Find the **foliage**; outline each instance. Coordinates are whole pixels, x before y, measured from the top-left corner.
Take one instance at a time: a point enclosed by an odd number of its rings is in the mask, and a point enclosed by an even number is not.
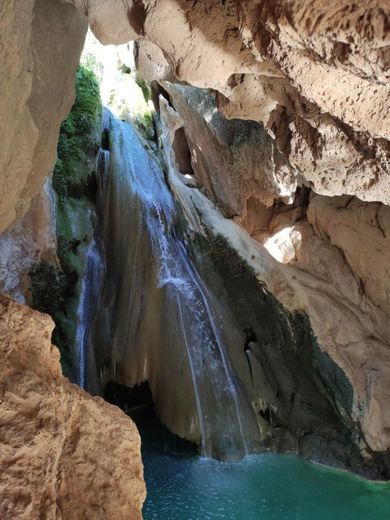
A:
[[[123,74],[131,74],[131,69],[128,65],[124,64],[122,64],[120,69]]]
[[[34,266],[30,273],[32,288],[33,305],[35,309],[48,314],[55,320],[64,305],[67,288],[67,282],[66,275],[59,269],[53,265],[48,263],[42,262]]]
[[[154,124],[154,111],[148,109],[143,112],[136,113],[133,117],[133,122],[141,133],[146,139],[154,139],[155,135]]]
[[[135,77],[136,84],[141,88],[146,104],[151,98],[151,93],[150,88],[145,80],[139,75],[138,71],[137,70]]]
[[[42,263],[35,266],[31,272],[33,307],[51,315],[56,325],[53,337],[54,343],[60,348],[62,364],[66,374],[72,378],[72,363],[75,337],[80,286],[79,280],[83,269],[83,253],[86,249],[91,232],[90,212],[91,182],[94,170],[95,158],[99,146],[101,134],[101,115],[102,111],[98,81],[94,73],[81,65],[76,72],[76,99],[70,113],[61,126],[57,150],[58,159],[55,166],[53,178],[53,186],[57,196],[57,254],[61,264],[61,269],[50,264]]]
[[[86,70],[92,71],[95,76],[99,79],[101,79],[103,73],[103,69],[102,65],[98,60],[95,54],[91,52],[84,53],[84,51],[81,58],[81,65],[85,67]]]
[[[53,184],[60,203],[74,190],[81,186],[87,186],[89,177],[93,169],[92,157],[96,154],[97,147],[96,124],[102,110],[99,91],[99,85],[95,75],[92,71],[80,65],[76,74],[76,100],[69,115],[61,126],[57,152],[58,158],[54,171]]]

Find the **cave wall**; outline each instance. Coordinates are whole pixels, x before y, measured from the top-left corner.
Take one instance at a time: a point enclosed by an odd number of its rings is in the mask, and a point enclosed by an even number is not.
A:
[[[264,235],[268,240],[252,239],[242,223],[232,218],[227,219],[205,195],[205,190],[197,190],[187,184],[175,165],[174,151],[166,143],[164,147],[169,166],[171,187],[188,221],[189,244],[194,241],[194,236],[201,236],[205,242],[212,244],[207,249],[212,251],[214,241],[222,237],[227,246],[219,249],[222,263],[225,251],[231,247],[256,275],[246,287],[240,272],[231,274],[226,269],[219,282],[217,276],[206,274],[216,270],[211,266],[201,271],[210,287],[214,287],[223,308],[222,315],[226,315],[227,340],[230,356],[236,361],[243,356],[245,341],[245,329],[252,328],[256,333],[260,350],[269,348],[263,337],[268,334],[275,367],[262,361],[258,379],[256,389],[248,375],[238,370],[253,396],[253,402],[273,409],[277,418],[283,407],[275,391],[265,392],[259,381],[267,381],[267,374],[276,374],[276,380],[283,371],[283,361],[278,361],[278,346],[280,342],[272,331],[271,319],[263,320],[267,312],[263,310],[260,296],[255,294],[263,284],[282,307],[282,311],[273,310],[275,324],[280,320],[290,321],[289,312],[309,317],[308,326],[321,350],[340,368],[352,390],[352,405],[339,412],[341,417],[350,419],[349,432],[355,428],[362,433],[361,450],[366,442],[367,449],[382,453],[388,449],[388,387],[390,333],[388,315],[378,304],[379,292],[372,301],[364,289],[363,282],[349,256],[364,263],[364,252],[375,248],[381,266],[381,247],[384,256],[388,256],[388,240],[379,233],[374,221],[367,218],[369,210],[387,207],[379,203],[366,203],[350,197],[327,197],[315,195],[304,205],[282,207],[278,214],[276,207]],[[163,97],[160,101],[164,142],[172,141],[177,127],[187,124],[187,119],[181,117],[180,110],[182,100],[180,96],[175,110],[175,98],[171,91],[171,107]],[[286,349],[295,341],[295,355],[303,357],[300,367],[291,371],[298,375],[307,360],[307,340],[293,332],[291,341],[286,333],[282,342]],[[309,222],[313,222],[315,207],[321,222],[321,201],[326,208],[333,202],[335,216],[330,212],[324,220],[332,240],[324,233],[320,234]],[[356,235],[353,248],[348,236],[364,226],[367,240],[356,245]],[[310,381],[320,369],[313,364],[300,379]],[[324,384],[328,397],[338,392],[333,378]],[[295,423],[293,401],[290,400],[290,420],[283,422],[291,427]],[[346,247],[345,252],[336,243],[336,238]],[[197,254],[197,261],[203,264],[202,255]],[[247,308],[247,301],[257,302]],[[272,375],[270,387],[276,386]],[[210,132],[210,121],[206,118],[206,124]],[[268,302],[266,309],[272,308],[272,302]],[[198,169],[194,161],[195,178]],[[276,387],[283,388],[283,380]],[[372,457],[366,451],[367,459]],[[294,330],[295,324],[288,330]]]
[[[25,216],[8,228],[6,232],[0,235],[0,291],[10,295],[23,303],[31,304],[32,299],[30,278],[29,274],[34,265],[43,262],[58,263],[57,254],[56,220],[55,215],[55,196],[53,191],[50,177],[47,177],[41,193],[32,199],[30,207]]]

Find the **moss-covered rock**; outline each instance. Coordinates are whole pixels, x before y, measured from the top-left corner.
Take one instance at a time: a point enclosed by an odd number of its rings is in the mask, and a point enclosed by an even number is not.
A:
[[[57,152],[59,157],[54,170],[53,184],[58,196],[60,205],[67,196],[75,194],[75,189],[81,196],[88,186],[88,179],[94,168],[94,161],[100,137],[100,122],[102,111],[98,82],[94,73],[80,65],[76,75],[76,100],[69,115],[61,126]]]
[[[31,271],[33,307],[51,315],[56,325],[53,337],[54,343],[59,347],[64,371],[67,376],[74,380],[73,364],[77,323],[77,313],[82,275],[84,270],[85,256],[92,234],[91,212],[93,211],[95,158],[100,145],[102,107],[100,98],[99,85],[95,75],[92,71],[80,65],[76,75],[76,100],[69,115],[61,126],[57,152],[58,158],[54,169],[53,186],[57,196],[57,254],[62,268],[47,264],[39,264]]]

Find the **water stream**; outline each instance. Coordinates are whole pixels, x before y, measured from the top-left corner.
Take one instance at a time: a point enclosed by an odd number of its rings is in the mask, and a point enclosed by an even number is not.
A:
[[[98,307],[103,286],[105,274],[105,265],[102,242],[100,237],[101,231],[97,213],[92,213],[94,237],[89,245],[86,255],[84,273],[82,278],[79,303],[77,316],[76,344],[78,347],[79,384],[81,388],[86,389],[86,377],[91,327]],[[98,214],[102,215],[104,211],[104,206],[109,173],[109,151],[100,148],[97,156],[96,167],[96,172],[98,183],[97,187],[96,206]],[[107,128],[108,121],[106,114],[103,123],[103,130]]]

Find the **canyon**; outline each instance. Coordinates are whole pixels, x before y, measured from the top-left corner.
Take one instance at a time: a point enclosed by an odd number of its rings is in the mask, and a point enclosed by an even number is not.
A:
[[[139,433],[129,416],[97,396],[106,396],[109,385],[138,390],[145,383],[157,418],[175,435],[198,446],[203,455],[231,461],[264,450],[288,452],[375,478],[388,479],[390,470],[390,99],[389,76],[390,50],[389,7],[385,1],[241,0],[4,0],[0,7],[0,128],[3,140],[0,156],[0,291],[0,308],[1,389],[0,514],[1,518],[140,518],[145,495]],[[132,130],[119,93],[112,102],[121,113],[115,115],[82,98],[94,81],[78,68],[88,26],[103,45],[134,44],[134,65],[125,62],[129,48],[113,58],[124,80],[133,73],[146,96],[148,111]],[[83,148],[84,169],[66,162],[66,144]],[[36,310],[37,286],[44,304],[39,310],[53,315],[57,331],[51,340],[53,321]],[[60,371],[59,350],[50,343],[60,343],[63,373],[89,392],[69,382]],[[62,186],[57,157],[70,177]],[[85,89],[75,97],[74,76]],[[91,113],[74,112],[83,105]]]

